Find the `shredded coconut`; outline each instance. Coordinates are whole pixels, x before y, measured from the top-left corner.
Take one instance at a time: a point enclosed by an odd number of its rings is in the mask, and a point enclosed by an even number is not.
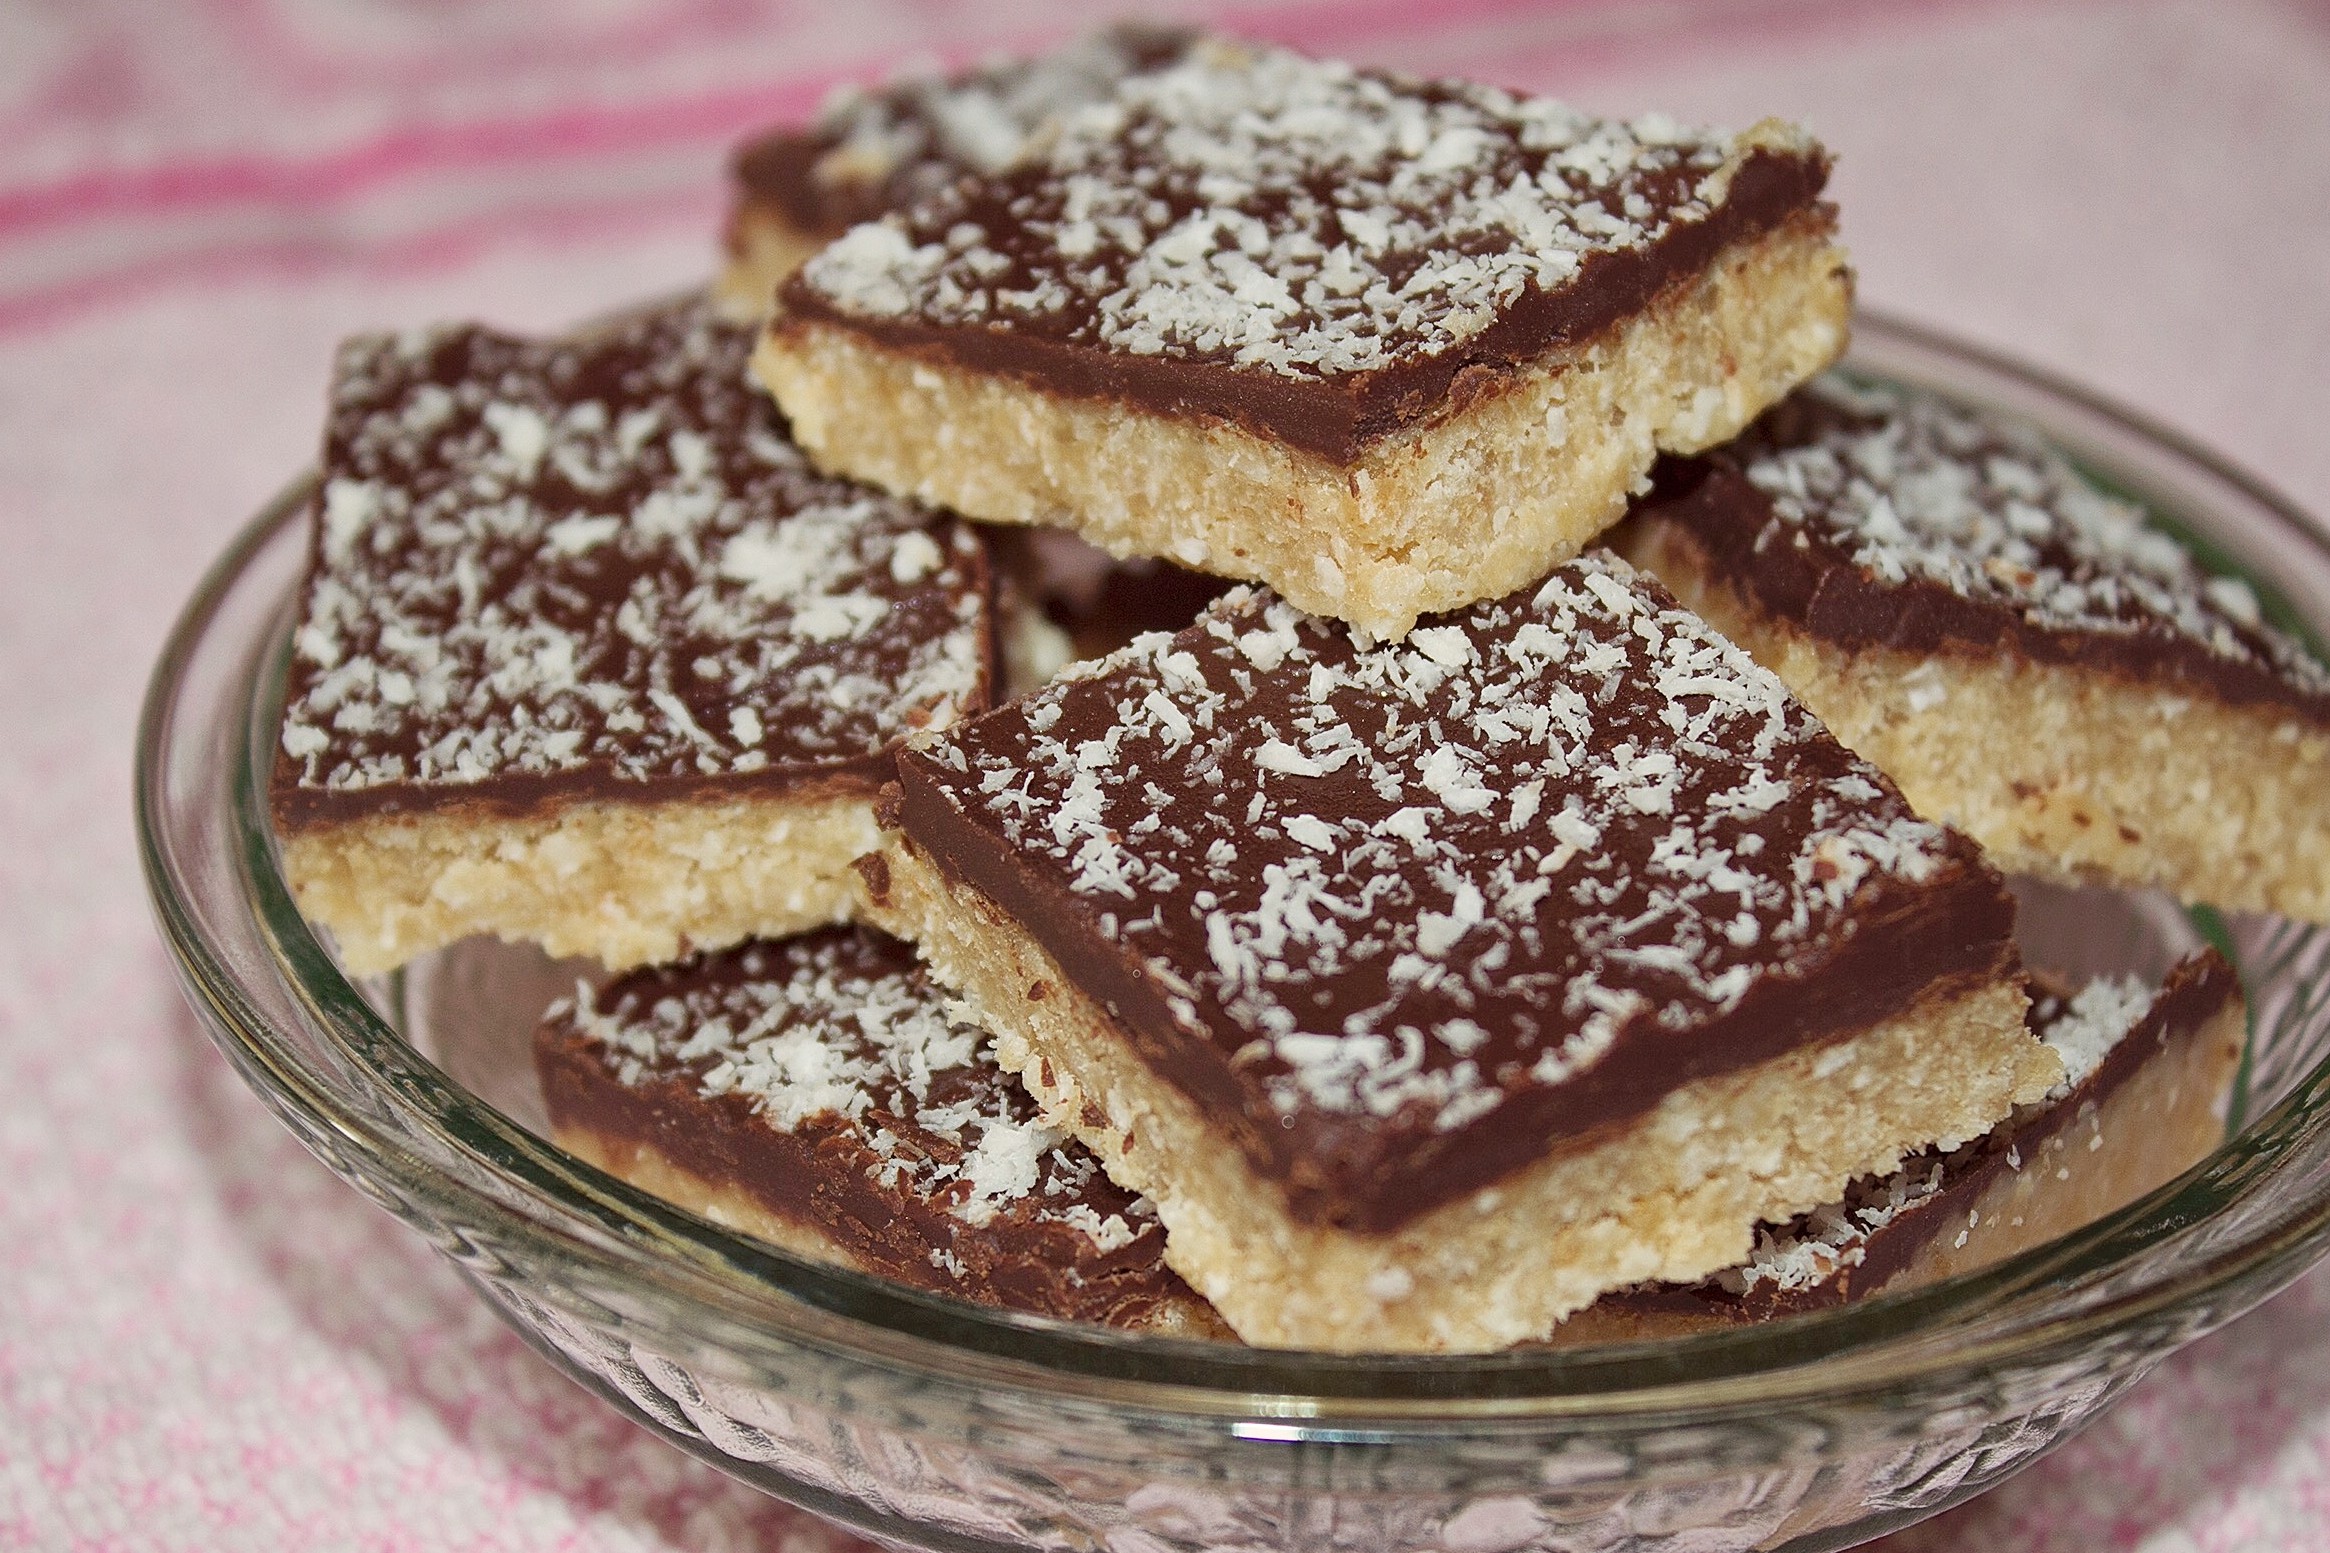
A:
[[[1185,51],[1196,35],[1176,29],[1121,24],[1036,59],[999,61],[946,76],[911,75],[871,90],[844,86],[823,105],[807,138],[815,149],[810,182],[846,209],[902,204],[937,190],[966,172],[993,174],[1019,158],[1032,135],[1066,110],[1104,98],[1129,75],[1171,62]],[[764,155],[799,154],[788,136],[772,139]],[[747,150],[742,174],[750,183],[756,148]]]
[[[1612,557],[1595,554],[1561,569],[1538,591],[1470,609],[1399,644],[1357,648],[1348,633],[1254,590],[1233,591],[1178,637],[1151,637],[907,757],[1016,854],[1107,914],[1112,935],[1173,986],[1279,1114],[1371,1115],[1433,1131],[1473,1125],[1519,1093],[1591,1070],[1630,1027],[1687,1032],[1737,1007],[1755,986],[1825,954],[1876,897],[1912,898],[1953,853],[1943,829],[1918,819],[1877,772],[1841,749],[1770,675]]]
[[[2059,1102],[2090,1078],[2148,1010],[2156,994],[2133,975],[2094,978],[2066,1003],[2052,998],[2042,999],[2034,1009],[2033,1023],[2043,1042],[2055,1051],[2064,1064],[2065,1076],[2044,1097],[2047,1104]]]
[[[735,777],[867,759],[919,728],[943,726],[977,709],[984,694],[985,558],[965,526],[810,469],[744,371],[751,335],[686,302],[578,341],[526,342],[470,326],[350,341],[341,351],[327,441],[317,548],[295,637],[281,742],[297,790],[349,795],[394,786],[466,787],[499,779],[637,782]]]
[[[1949,1175],[1942,1159],[1923,1156],[1910,1166],[1883,1177],[1863,1177],[1850,1184],[1842,1201],[1819,1208],[1780,1228],[1760,1227],[1750,1260],[1716,1275],[1715,1283],[1733,1294],[1745,1293],[1767,1284],[1782,1292],[1795,1293],[1816,1288],[1846,1268],[1862,1264],[1870,1238],[1904,1214],[1940,1195]]]
[[[776,944],[753,944],[690,966],[640,972],[596,991],[586,982],[545,1017],[600,1048],[619,1082],[634,1088],[653,1083],[690,1084],[705,1101],[738,1096],[777,1131],[833,1133],[853,1141],[864,1173],[899,1200],[936,1203],[965,1225],[985,1229],[1007,1214],[1015,1223],[1061,1225],[1089,1242],[1093,1256],[1117,1253],[1144,1236],[1161,1236],[1151,1209],[1110,1185],[1087,1150],[1040,1119],[1025,1090],[995,1067],[987,1032],[959,1020],[905,947],[863,933],[825,932]]]
[[[1808,441],[1754,446],[1740,456],[1746,477],[1771,500],[1772,523],[1756,542],[1759,550],[1797,529],[1823,540],[1882,584],[1937,584],[1967,598],[2008,608],[2036,629],[2113,637],[2171,635],[2215,658],[2279,677],[2311,696],[2330,695],[2330,673],[2289,636],[2264,623],[2255,593],[2237,578],[2210,576],[2178,540],[2147,522],[2138,508],[2100,492],[2028,427],[1971,411],[1935,395],[1859,383],[1831,374],[1806,391],[1821,414]]]
[[[1341,378],[1454,347],[1481,333],[1524,297],[1569,286],[1589,256],[1650,246],[1676,227],[1706,220],[1727,192],[1737,144],[1730,135],[1592,118],[1557,102],[1462,83],[1413,81],[1261,46],[1207,42],[1169,68],[1130,77],[1112,95],[1069,111],[1012,166],[986,182],[953,183],[887,221],[885,237],[863,231],[809,261],[804,282],[844,314],[986,329],[1001,326],[1126,354],[1228,363],[1297,379]]]

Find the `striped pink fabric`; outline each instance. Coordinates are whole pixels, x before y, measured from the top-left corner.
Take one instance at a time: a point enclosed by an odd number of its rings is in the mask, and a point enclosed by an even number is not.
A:
[[[726,148],[753,127],[806,114],[829,88],[918,58],[954,61],[1045,44],[1100,19],[1102,10],[968,0],[28,0],[0,12],[0,751],[0,1508],[0,1548],[829,1549],[847,1540],[680,1457],[565,1383],[500,1328],[423,1246],[315,1166],[210,1052],[179,1001],[147,919],[125,817],[136,695],[170,615],[235,527],[313,448],[331,342],[352,329],[464,315],[541,328],[700,278],[711,264]],[[2330,6],[2254,0],[1892,6],[1877,0],[1716,0],[1642,8],[1608,0],[1251,0],[1149,7],[1317,49],[1725,123],[1774,112],[1808,120],[1842,156],[1836,191],[1870,299],[2080,377],[2225,450],[2317,511],[2329,512]],[[2083,1438],[1989,1497],[1893,1541],[1908,1550],[2312,1549],[2330,1545],[2330,1274],[2317,1274],[2256,1315],[2177,1358]]]
[[[378,6],[215,1],[172,9],[129,3],[0,19],[0,46],[20,61],[20,91],[0,113],[0,329],[53,319],[173,284],[206,284],[244,274],[310,273],[332,264],[442,265],[488,236],[561,238],[591,225],[709,224],[719,204],[719,156],[753,127],[806,117],[829,89],[911,61],[953,62],[1039,47],[1077,29],[1080,13],[1055,7],[889,5],[828,10],[765,0],[583,5]],[[1173,9],[1299,46],[1414,61],[1419,40],[1433,61],[1460,67],[1481,57],[1465,40],[1506,30],[1578,46],[1641,45],[1653,38],[1606,0],[1449,0],[1423,8],[1390,0]],[[1763,6],[1776,19],[1803,8]]]

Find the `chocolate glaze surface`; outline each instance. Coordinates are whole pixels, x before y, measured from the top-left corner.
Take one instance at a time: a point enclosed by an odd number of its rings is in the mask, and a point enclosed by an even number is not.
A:
[[[810,469],[744,368],[752,334],[691,301],[660,308],[579,340],[535,341],[468,326],[350,340],[339,355],[300,622],[294,636],[272,800],[286,826],[456,804],[518,814],[565,797],[719,795],[836,785],[870,791],[888,776],[892,747],[912,730],[945,725],[987,704],[991,663],[990,581],[980,540],[961,522]]]
[[[1040,58],[993,63],[939,77],[906,78],[873,90],[847,90],[823,107],[809,128],[766,135],[738,149],[731,166],[743,199],[771,207],[803,235],[829,238],[936,191],[964,175],[997,171],[1021,153],[1030,135],[1064,110],[1103,98],[1129,75],[1164,67],[1184,55],[1198,35],[1189,29],[1121,23]]]
[[[1923,393],[1855,384],[1832,374],[1784,401],[1734,444],[1694,459],[1666,461],[1638,513],[1680,525],[1697,541],[1713,577],[1768,617],[1845,648],[1976,655],[2011,652],[2037,662],[2089,666],[2144,682],[2191,686],[2233,703],[2283,706],[2318,723],[2330,722],[2330,674],[2294,640],[2263,620],[2254,593],[2238,579],[2210,576],[2177,540],[2146,523],[2139,509],[2100,493],[2030,430]]]
[[[2156,992],[2147,992],[2130,977],[2093,982],[2074,999],[2048,994],[2033,1001],[2032,1030],[2063,1056],[2069,1074],[2044,1101],[2025,1106],[1983,1138],[1951,1151],[1923,1150],[1889,1177],[1856,1180],[1843,1201],[1758,1233],[1757,1253],[1749,1263],[1692,1286],[1645,1285],[1603,1296],[1606,1309],[1690,1314],[1743,1323],[1840,1305],[1879,1291],[1940,1237],[1966,1229],[1966,1213],[2000,1178],[2038,1160],[2041,1146],[2112,1095],[2149,1061],[2190,1040],[2241,996],[2237,974],[2216,950],[2201,950],[2179,963]]]
[[[912,841],[1015,918],[1112,1017],[1148,1067],[1192,1097],[1303,1220],[1385,1230],[1562,1147],[1639,1116],[1676,1087],[1811,1043],[1846,1038],[1943,986],[1956,990],[2011,967],[2012,900],[1969,842],[1916,816],[1881,774],[1843,749],[1765,672],[1616,558],[1596,552],[1555,572],[1542,588],[1427,621],[1401,644],[1371,648],[1263,593],[1235,589],[1181,634],[1151,637],[901,756],[897,820]]]
[[[949,1018],[945,999],[904,944],[866,930],[830,930],[778,943],[754,943],[672,967],[645,969],[552,1006],[536,1036],[537,1062],[554,1125],[651,1146],[693,1174],[749,1194],[776,1216],[824,1236],[848,1262],[900,1282],[1010,1309],[1122,1325],[1138,1324],[1165,1302],[1197,1299],[1161,1261],[1163,1232],[1148,1204],[1114,1186],[1082,1145],[1041,1123],[1027,1094],[992,1064],[986,1032]]]
[[[1826,236],[1834,213],[1817,201],[1829,168],[1825,151],[1792,131],[1767,130],[1754,141],[1682,128],[1655,114],[1624,125],[1474,84],[1413,81],[1267,48],[1204,43],[1173,67],[1130,79],[1112,98],[1063,115],[1058,132],[1002,172],[949,185],[883,222],[860,225],[808,263],[780,291],[780,333],[802,318],[841,324],[885,344],[1078,397],[1127,401],[1162,414],[1218,416],[1336,462],[1351,463],[1374,439],[1457,411],[1548,350],[1588,340],[1704,270],[1723,246],[1802,220]]]

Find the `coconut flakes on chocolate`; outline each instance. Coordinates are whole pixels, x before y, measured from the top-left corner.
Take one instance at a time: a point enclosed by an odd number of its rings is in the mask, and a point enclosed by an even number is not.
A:
[[[1143,1054],[1221,1112],[1268,1173],[1312,1172],[1292,1193],[1382,1199],[1332,1209],[1391,1221],[1543,1150],[1545,1138],[1638,1114],[1669,1088],[1903,1008],[1935,975],[1991,972],[2009,907],[1967,843],[1916,817],[1880,774],[1839,747],[1773,678],[1615,558],[1594,554],[1559,570],[1540,588],[1420,626],[1402,645],[1368,647],[1266,595],[1238,589],[1179,636],[1154,636],[900,759],[907,834],[1003,903],[1126,1022]]]
[[[812,1122],[849,1124],[879,1159],[869,1171],[886,1189],[938,1202],[966,1223],[982,1227],[1006,1208],[1073,1226],[1104,1250],[1119,1249],[1154,1222],[1145,1205],[1129,1200],[1100,1213],[1089,1196],[1098,1166],[1062,1133],[1042,1124],[1026,1094],[982,1056],[989,1035],[955,1017],[904,948],[847,932],[831,932],[775,945],[753,944],[689,968],[645,971],[601,994],[585,983],[545,1017],[565,1021],[605,1049],[626,1086],[684,1074],[704,1100],[739,1094],[771,1128],[796,1133]]]
[[[1924,1155],[1888,1177],[1855,1179],[1842,1201],[1819,1208],[1782,1227],[1758,1227],[1754,1252],[1744,1264],[1716,1275],[1713,1285],[1730,1294],[1800,1295],[1823,1286],[1844,1269],[1862,1265],[1871,1239],[1908,1213],[1935,1200],[1944,1190],[1948,1175],[1945,1159]]]
[[[2060,659],[2082,642],[2108,655],[2115,640],[2132,668],[2165,653],[2199,660],[2219,686],[2243,699],[2295,695],[2330,716],[2330,673],[2295,641],[2265,622],[2254,590],[2238,578],[2210,575],[2180,542],[2147,523],[2139,508],[2098,491],[2032,430],[2009,420],[1981,415],[1937,396],[1830,376],[1817,381],[1734,447],[1711,456],[1735,464],[1769,506],[1741,564],[1751,576],[1840,558],[1862,572],[1866,586],[1896,597],[1843,620],[1842,598],[1814,622],[1910,648],[1942,646],[1951,635],[1978,641],[2006,632],[2027,647]],[[1914,608],[1902,599],[1937,589],[1995,618],[1932,602]],[[1780,547],[1813,553],[1792,561]]]
[[[1741,140],[1650,115],[1627,123],[1592,118],[1557,102],[1464,83],[1417,82],[1259,46],[1207,44],[1173,68],[1131,79],[1111,98],[1064,115],[1053,135],[996,178],[946,189],[902,215],[856,228],[808,264],[792,292],[849,318],[981,331],[1007,330],[1126,355],[1231,365],[1304,381],[1365,374],[1474,341],[1524,299],[1570,288],[1597,257],[1653,248],[1678,228],[1706,222],[1729,195]],[[1824,173],[1816,148],[1801,139],[1773,149]],[[1808,203],[1820,180],[1811,170],[1789,205]]]
[[[1198,34],[1185,29],[1122,23],[1038,58],[997,62],[943,76],[915,76],[872,89],[842,87],[824,104],[808,130],[770,135],[744,146],[735,159],[735,177],[748,197],[771,201],[803,232],[831,234],[937,191],[966,172],[997,173],[1020,155],[1032,133],[1065,110],[1103,98],[1130,75],[1167,65],[1185,53]]]
[[[811,471],[744,370],[751,336],[689,300],[572,340],[530,341],[467,325],[350,340],[338,360],[307,592],[293,642],[275,800],[289,819],[380,811],[416,788],[516,803],[558,793],[774,783],[867,768],[909,731],[946,725],[984,704],[988,576],[976,536],[923,508]]]
[[[685,964],[639,971],[600,989],[584,983],[545,1014],[540,1050],[558,1124],[615,1140],[647,1142],[685,1166],[754,1195],[779,1216],[815,1227],[851,1260],[912,1282],[1045,1313],[1103,1318],[1135,1314],[1142,1300],[1191,1297],[1160,1261],[1162,1233],[1150,1204],[1112,1185],[1083,1146],[1042,1122],[1026,1093],[992,1064],[987,1032],[958,1020],[906,946],[868,931],[831,930],[777,943],[756,942]],[[588,1053],[600,1077],[572,1071],[572,1053]],[[727,1119],[738,1105],[748,1111],[760,1135]],[[606,1079],[629,1095],[611,1099]]]
[[[2046,1095],[2043,1106],[2059,1102],[2089,1080],[2152,1005],[2155,993],[2133,975],[2096,977],[2068,999],[2052,993],[2035,998],[2031,1018],[2035,1032],[2064,1062],[2065,1077]]]

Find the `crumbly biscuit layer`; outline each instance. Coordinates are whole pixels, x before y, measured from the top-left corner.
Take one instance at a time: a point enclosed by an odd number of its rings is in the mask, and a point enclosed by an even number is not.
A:
[[[1845,744],[1893,777],[1919,812],[1945,818],[1974,836],[2004,869],[2072,880],[2166,888],[2188,900],[2330,922],[2330,810],[2320,799],[2330,772],[2330,731],[2282,707],[2219,703],[2193,688],[2140,685],[2107,669],[2035,662],[2013,652],[1990,658],[1839,647],[1755,608],[1714,575],[1697,540],[1678,525],[1651,520],[1632,527],[1624,543],[1634,560],[1666,581],[1684,602],[1779,675]]]
[[[763,339],[753,362],[819,465],[993,521],[1063,525],[1114,555],[1151,555],[1223,575],[1266,581],[1296,605],[1389,636],[1403,635],[1420,615],[1496,596],[1539,578],[1616,520],[1659,451],[1693,452],[1733,437],[1761,411],[1841,352],[1847,336],[1852,280],[1825,216],[1810,212],[1765,235],[1730,246],[1698,282],[1672,291],[1582,346],[1539,358],[1494,392],[1440,421],[1385,436],[1348,468],[1221,420],[1166,415],[1121,402],[1052,395],[1008,377],[925,360],[836,325],[782,318]]]
[[[590,955],[612,969],[668,960],[754,936],[778,936],[846,919],[850,911],[849,864],[879,840],[867,797],[848,794],[777,799],[654,803],[576,801],[524,818],[439,813],[372,817],[303,829],[284,840],[284,869],[303,912],[332,930],[350,972],[373,974],[473,933],[538,942],[552,955]]]
[[[1756,1221],[1793,1214],[1838,1195],[1852,1176],[1891,1168],[1905,1151],[1942,1138],[1978,1137],[2015,1103],[2042,1095],[2061,1069],[2024,1031],[2021,991],[2002,982],[1947,989],[1853,1038],[1682,1087],[1641,1120],[1605,1132],[1382,1235],[1297,1223],[1276,1184],[1259,1177],[1191,1100],[1145,1068],[1100,1006],[1074,988],[1040,946],[982,895],[947,878],[913,847],[893,838],[869,890],[874,919],[916,941],[935,972],[999,1033],[998,1054],[1052,1117],[1091,1147],[1117,1182],[1152,1199],[1167,1227],[1167,1260],[1250,1343],[1340,1350],[1481,1351],[1540,1336],[1608,1288],[1647,1279],[1692,1280],[1742,1259]],[[1851,1102],[1808,1107],[1811,1093]]]

